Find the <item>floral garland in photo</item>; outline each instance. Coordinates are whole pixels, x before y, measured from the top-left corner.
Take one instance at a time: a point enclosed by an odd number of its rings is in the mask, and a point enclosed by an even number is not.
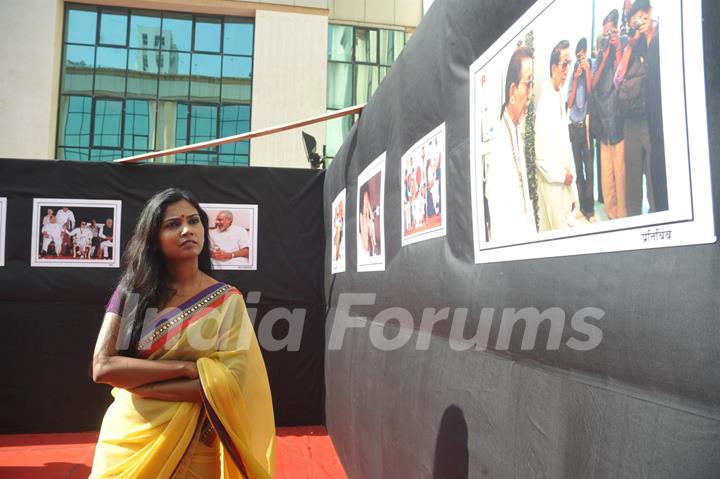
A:
[[[537,186],[536,163],[535,140],[535,97],[529,103],[525,121],[524,138],[524,150],[526,162],[529,195],[533,205],[536,228],[539,227],[538,199]],[[533,51],[534,35],[532,29],[525,35],[525,45]]]

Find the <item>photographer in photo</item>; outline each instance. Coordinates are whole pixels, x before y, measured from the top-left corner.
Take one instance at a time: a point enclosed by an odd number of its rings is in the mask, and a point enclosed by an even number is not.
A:
[[[618,107],[618,93],[613,80],[616,68],[622,58],[622,44],[618,29],[619,13],[615,8],[603,19],[603,37],[600,47],[599,60],[592,78],[592,92],[595,108],[592,116],[594,132],[600,143],[601,185],[606,211],[609,219],[623,218],[627,216],[626,199],[626,179],[624,150],[625,148],[623,120]]]
[[[588,125],[588,104],[592,88],[592,75],[589,61],[587,57],[587,38],[580,38],[575,49],[576,61],[573,71],[572,84],[568,98],[569,133],[575,163],[576,177],[576,182],[580,204],[580,209],[579,213],[592,223],[596,221],[594,214],[594,194],[593,190],[594,176],[594,161],[590,144]]]
[[[629,10],[627,15],[629,19],[628,41],[615,77],[615,84],[618,89],[621,108],[624,115],[625,153],[628,215],[632,216],[642,214],[643,190],[643,174],[646,180],[647,196],[650,212],[668,210],[668,204],[663,131],[659,44],[659,22],[652,20],[652,7],[649,0],[635,0]]]

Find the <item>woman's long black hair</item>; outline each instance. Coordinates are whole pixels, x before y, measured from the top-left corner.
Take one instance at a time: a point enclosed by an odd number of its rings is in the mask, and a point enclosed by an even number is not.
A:
[[[136,307],[126,302],[127,313],[122,322],[125,327],[120,330],[120,344],[127,345],[127,349],[119,349],[119,353],[128,356],[136,356],[138,352],[138,345],[143,329],[143,322],[148,308],[158,308],[163,306],[169,299],[174,291],[168,285],[169,278],[162,252],[158,243],[158,238],[162,220],[168,205],[183,200],[191,204],[198,212],[204,229],[204,244],[198,258],[199,269],[207,274],[211,274],[210,244],[209,237],[208,216],[200,206],[194,195],[187,191],[172,187],[157,193],[148,200],[141,213],[123,257],[123,272],[119,283],[120,291],[127,302],[132,294],[138,299]]]

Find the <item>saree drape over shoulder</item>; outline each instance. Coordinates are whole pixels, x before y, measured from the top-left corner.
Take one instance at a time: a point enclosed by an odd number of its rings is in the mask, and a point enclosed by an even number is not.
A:
[[[141,398],[119,388],[112,389],[114,399],[103,420],[90,478],[177,479],[193,478],[214,479],[262,479],[274,477],[275,453],[275,434],[273,408],[265,366],[242,296],[237,289],[224,284],[215,284],[172,311],[158,317],[139,342],[140,357],[153,360],[196,360],[202,389],[203,403],[177,402]]]

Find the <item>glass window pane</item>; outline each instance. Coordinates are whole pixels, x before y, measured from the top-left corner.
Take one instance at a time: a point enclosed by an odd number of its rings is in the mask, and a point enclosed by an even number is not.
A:
[[[89,161],[89,149],[86,148],[60,147],[57,150],[57,160],[85,161]]]
[[[190,123],[190,136],[189,140],[190,144],[206,141],[217,138],[217,132],[218,120],[217,115],[218,111],[218,107],[214,105],[192,105],[190,110],[191,114]]]
[[[377,63],[377,49],[378,33],[376,30],[372,30],[361,28],[355,28],[355,61],[369,63]]]
[[[224,23],[224,31],[223,50],[225,54],[252,55],[253,51],[253,36],[254,24],[247,22],[240,22],[229,20]]]
[[[220,52],[220,43],[221,21],[220,19],[210,18],[197,18],[195,25],[195,51],[216,52]]]
[[[356,102],[359,104],[368,102],[374,93],[379,83],[379,70],[377,66],[361,65],[356,65],[355,85],[356,93]]]
[[[327,98],[327,106],[331,109],[341,109],[347,107],[352,106],[352,74],[353,68],[352,64],[336,63],[329,62],[328,67]]]
[[[153,149],[154,145],[152,141],[154,137],[155,111],[155,102],[143,100],[128,100],[125,105],[124,144],[124,148],[136,150],[148,150]]]
[[[95,47],[86,46],[66,45],[65,50],[65,55],[62,74],[62,92],[67,93],[79,93],[92,94],[93,86],[94,59],[95,53]]]
[[[227,137],[250,131],[250,106],[246,105],[224,105],[221,109],[220,137]],[[220,152],[228,154],[247,154],[249,151],[249,143],[246,141],[220,145]]]
[[[158,82],[158,65],[161,61],[163,55],[167,55],[169,53],[150,50],[141,50],[129,49],[127,80],[127,97],[138,97],[155,98],[157,94]]]
[[[390,69],[390,67],[385,67],[381,66],[380,68],[379,66],[379,83],[382,83],[383,80],[387,74]]]
[[[397,59],[405,45],[405,31],[394,31],[394,55],[393,62]]]
[[[222,85],[222,98],[224,101],[229,100],[249,103],[251,98],[252,74],[252,58],[245,57],[223,56]]]
[[[221,78],[220,80],[221,68],[221,59],[220,55],[201,54],[193,54],[192,59],[191,90],[191,99],[205,101],[219,101]]]
[[[171,101],[160,101],[157,105],[157,113],[155,139],[155,149],[160,150],[171,148],[177,146],[183,146],[187,144],[187,131],[188,109],[186,103],[178,103]]]
[[[190,54],[174,52],[161,52],[159,59],[160,61],[159,67],[160,73],[159,98],[164,99],[171,99],[183,101],[187,101],[189,92],[190,76]]]
[[[252,93],[254,22],[250,19],[226,18],[190,14],[79,5],[66,7],[65,24],[65,40],[60,89],[57,156],[64,158],[107,160],[234,135],[249,131]],[[201,152],[177,155],[159,161],[216,164],[222,159],[223,164],[248,165],[250,142],[245,141]],[[338,26],[338,57],[352,62],[354,27]],[[352,94],[353,69],[351,65],[340,69],[346,74],[341,78],[350,88],[342,93],[341,103],[349,105]]]
[[[122,106],[122,101],[114,100],[96,100],[95,107],[93,127],[93,146],[120,147],[120,141]]]
[[[104,161],[109,162],[123,157],[121,150],[112,150],[96,149],[92,149],[90,155],[90,161]]]
[[[224,78],[244,78],[248,79],[252,77],[252,58],[226,55],[223,58],[223,72],[222,74]]]
[[[124,95],[125,91],[125,86],[127,63],[127,50],[123,48],[98,47],[97,51],[95,81],[95,95]]]
[[[218,164],[222,166],[249,166],[249,155],[224,155],[219,155]]]
[[[126,158],[147,153],[151,150],[138,150],[124,149],[122,152],[122,158]]]
[[[329,25],[328,50],[328,60],[352,62],[353,31],[353,27],[349,26],[333,25]]]
[[[80,7],[74,7],[67,10],[66,18],[65,41],[72,43],[80,43],[84,44],[95,45],[96,39],[97,14],[93,6],[89,11]]]
[[[353,116],[346,116],[330,120],[326,124],[326,155],[333,158],[337,153],[348,134],[353,124]]]
[[[188,134],[189,108],[187,104],[177,104],[176,114],[175,123],[176,121],[175,136],[175,146],[183,146],[189,144]]]
[[[129,41],[130,47],[141,48],[158,48],[158,45],[154,45],[156,37],[161,36],[161,20],[160,13],[152,12],[144,12],[141,14],[133,12],[130,18],[130,36]]]
[[[389,66],[393,64],[396,59],[399,55],[404,45],[404,32],[400,31],[382,30],[380,32],[380,64]]]
[[[218,156],[214,153],[203,152],[201,153],[193,152],[186,155],[185,164],[208,165],[217,165],[218,161]]]
[[[162,49],[172,50],[191,51],[192,23],[192,16],[184,14],[164,14],[162,22],[162,39],[158,38],[158,44],[162,44]]]
[[[109,45],[126,45],[127,27],[127,13],[112,11],[104,11],[101,13],[100,24],[100,30],[99,43]]]
[[[89,146],[92,101],[91,97],[73,96],[61,96],[59,116],[58,144],[68,146]]]

